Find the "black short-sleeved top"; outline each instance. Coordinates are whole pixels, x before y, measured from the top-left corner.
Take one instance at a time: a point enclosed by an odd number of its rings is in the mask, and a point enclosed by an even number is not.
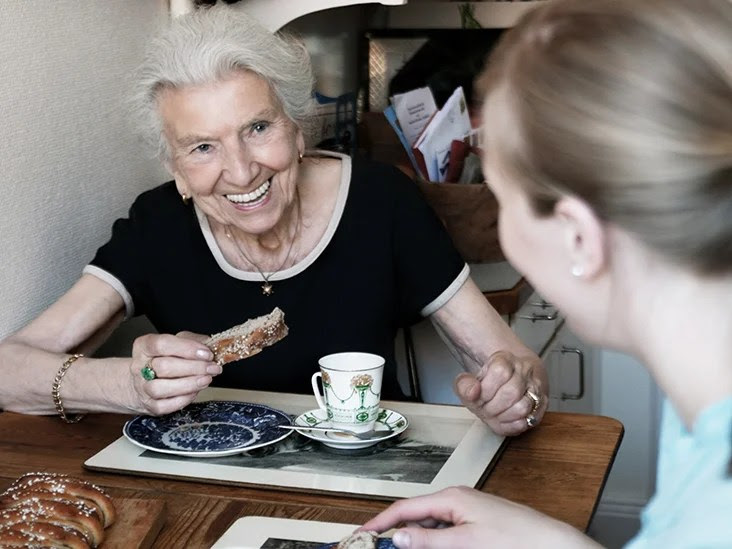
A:
[[[270,277],[275,292],[270,296],[262,295],[262,275],[236,269],[225,260],[210,230],[206,216],[192,204],[184,205],[172,181],[141,194],[130,208],[129,217],[114,222],[111,240],[100,248],[85,271],[110,283],[125,300],[128,314],[145,314],[160,333],[175,333],[185,330],[205,334],[217,333],[253,317],[269,313],[276,305],[283,310],[290,334],[279,343],[248,359],[227,365],[213,383],[217,386],[299,393],[311,392],[310,377],[318,369],[317,358],[334,352],[359,351],[380,354],[387,359],[382,390],[383,399],[399,399],[404,397],[395,377],[394,338],[399,327],[413,323],[437,309],[452,297],[468,276],[468,268],[451,243],[450,238],[411,180],[393,167],[339,155],[343,166],[339,194],[331,221],[319,245],[299,263]]]

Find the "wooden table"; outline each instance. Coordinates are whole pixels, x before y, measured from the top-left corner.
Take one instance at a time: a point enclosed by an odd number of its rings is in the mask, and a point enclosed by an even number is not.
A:
[[[256,515],[360,524],[387,506],[387,502],[372,499],[239,487],[88,471],[83,468],[83,462],[118,438],[127,416],[107,414],[91,415],[78,424],[66,425],[56,417],[23,415],[0,412],[0,490],[6,488],[12,480],[26,472],[42,470],[70,474],[93,482],[108,489],[112,496],[164,500],[167,506],[166,521],[153,547],[210,547],[236,519],[248,515]],[[511,440],[481,489],[527,505],[586,531],[593,515],[623,434],[623,426],[617,421],[606,417],[549,412],[539,427]]]

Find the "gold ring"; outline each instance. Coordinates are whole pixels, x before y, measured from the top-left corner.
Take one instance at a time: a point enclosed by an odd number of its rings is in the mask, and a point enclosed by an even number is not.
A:
[[[524,394],[529,397],[532,402],[532,408],[529,414],[531,417],[537,412],[540,406],[541,402],[541,398],[535,393],[528,388]]]

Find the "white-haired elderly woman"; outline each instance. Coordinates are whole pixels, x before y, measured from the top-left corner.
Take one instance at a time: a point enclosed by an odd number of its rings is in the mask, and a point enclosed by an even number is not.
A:
[[[114,223],[111,239],[99,249],[77,283],[35,320],[0,345],[0,408],[28,413],[52,413],[55,409],[49,390],[59,369],[64,373],[56,399],[67,417],[89,410],[165,414],[186,406],[208,385],[305,393],[320,356],[339,351],[367,351],[387,357],[382,397],[404,399],[395,374],[394,339],[399,327],[430,316],[453,343],[472,374],[460,375],[455,388],[470,408],[499,434],[518,434],[539,421],[546,407],[547,381],[541,360],[518,340],[470,279],[468,269],[413,183],[394,168],[338,154],[306,152],[303,132],[313,102],[313,79],[308,54],[298,40],[268,32],[239,10],[212,7],[178,18],[154,40],[139,73],[136,109],[158,154],[174,180],[140,194],[126,217]],[[199,334],[212,334],[272,310],[276,305],[286,313],[289,337],[243,363],[219,367]],[[159,332],[135,339],[131,357],[95,359],[88,356],[124,317],[145,314]],[[156,379],[145,380],[141,372],[149,364]]]

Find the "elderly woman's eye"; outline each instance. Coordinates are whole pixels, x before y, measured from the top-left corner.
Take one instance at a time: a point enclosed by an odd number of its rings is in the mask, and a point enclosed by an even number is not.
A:
[[[268,123],[264,122],[257,122],[252,125],[252,129],[254,133],[260,133],[267,129],[269,125]]]
[[[209,144],[204,144],[206,143],[199,145],[193,150],[193,152],[202,153],[207,153],[211,151],[213,147]]]

